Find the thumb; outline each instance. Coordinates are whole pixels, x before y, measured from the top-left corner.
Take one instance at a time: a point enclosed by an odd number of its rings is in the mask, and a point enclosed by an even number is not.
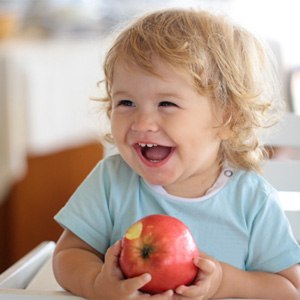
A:
[[[204,273],[208,275],[209,274],[213,273],[216,267],[216,263],[215,262],[212,258],[207,255],[202,255],[198,257],[197,257],[193,260],[194,264]]]
[[[119,257],[121,250],[121,243],[122,242],[118,241],[110,247],[108,249],[105,255],[104,263],[103,268],[106,270],[104,271],[110,270],[114,272],[119,269]],[[118,272],[118,275],[122,274],[121,273]]]
[[[111,261],[115,261],[119,257],[121,250],[121,244],[120,240],[118,240],[110,247],[108,249],[105,255],[105,261],[109,260],[111,263]]]

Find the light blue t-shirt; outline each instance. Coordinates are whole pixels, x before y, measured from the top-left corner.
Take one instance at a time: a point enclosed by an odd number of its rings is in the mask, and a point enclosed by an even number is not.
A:
[[[242,170],[222,171],[229,178],[224,186],[207,195],[197,199],[184,199],[163,193],[147,183],[127,165],[118,154],[101,161],[79,187],[68,202],[55,217],[56,221],[71,231],[95,249],[104,254],[109,246],[121,238],[133,223],[144,216],[152,214],[164,214],[171,215],[180,219],[189,227],[200,250],[217,259],[244,270],[258,270],[276,273],[300,262],[300,247],[293,237],[289,224],[279,204],[277,193],[273,187],[262,177],[253,172],[247,172]]]

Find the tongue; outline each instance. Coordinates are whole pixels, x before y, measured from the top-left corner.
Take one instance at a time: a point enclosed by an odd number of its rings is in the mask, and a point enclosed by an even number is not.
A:
[[[153,147],[145,147],[145,149],[143,149],[143,156],[149,160],[156,161],[160,161],[164,159],[170,154],[171,148],[169,147],[160,146],[157,146]]]

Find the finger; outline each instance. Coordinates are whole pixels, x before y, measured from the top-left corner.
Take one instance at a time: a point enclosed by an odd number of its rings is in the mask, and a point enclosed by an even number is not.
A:
[[[131,278],[127,279],[123,281],[122,282],[122,289],[127,293],[132,293],[138,290],[144,286],[146,284],[151,281],[152,278],[150,274],[148,273],[147,273]]]
[[[115,264],[118,260],[119,255],[121,250],[121,245],[120,241],[117,241],[117,242],[107,249],[105,256],[105,263],[108,264]]]
[[[157,295],[153,295],[152,298],[153,299],[159,300],[172,299],[173,294],[174,294],[173,290],[168,290],[162,293]]]
[[[216,259],[214,258],[211,256],[210,256],[207,254],[203,252],[201,252],[200,257],[201,258],[210,260],[214,261]]]
[[[216,267],[216,265],[214,261],[210,259],[206,258],[198,257],[196,257],[193,262],[201,271],[203,273],[206,275],[212,274],[214,271]]]
[[[205,294],[206,290],[206,289],[204,286],[200,287],[196,285],[189,286],[185,286],[183,285],[178,287],[177,287],[175,291],[176,293],[185,297],[192,298],[198,297]]]
[[[121,249],[121,242],[122,241],[118,240],[108,249],[111,253],[111,254],[117,257],[120,255]]]
[[[110,247],[108,249],[105,255],[104,263],[103,267],[103,271],[115,274],[116,274],[116,272],[119,277],[124,277],[119,269],[119,263],[118,265],[119,256],[121,249],[121,245],[120,241],[118,241]]]
[[[155,300],[169,300],[173,299],[172,297],[174,293],[173,290],[168,290],[164,292],[159,294],[153,295],[147,294],[143,294],[144,297],[140,299],[144,299],[145,296],[145,300],[149,300],[150,297],[151,299]]]
[[[205,293],[207,293],[208,288],[208,284],[204,279],[210,275],[215,271],[216,266],[209,256],[206,255],[205,258],[203,256],[194,258],[193,262],[200,270],[200,271],[196,279],[196,281],[194,285],[188,286],[183,285],[178,287],[175,291],[176,293],[185,297],[194,298],[194,297],[198,297],[201,295],[205,295]]]

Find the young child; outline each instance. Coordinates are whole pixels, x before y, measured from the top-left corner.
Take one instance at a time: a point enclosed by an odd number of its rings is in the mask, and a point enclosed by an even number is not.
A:
[[[120,154],[103,159],[80,186],[66,205],[54,218],[66,229],[57,244],[54,256],[54,270],[57,280],[65,289],[89,299],[119,300],[134,299],[171,299],[175,300],[192,299],[229,298],[300,299],[300,249],[293,237],[287,220],[278,202],[277,191],[258,173],[264,157],[264,150],[259,138],[261,130],[273,124],[279,102],[276,90],[277,84],[265,47],[247,31],[229,22],[225,18],[202,11],[175,9],[155,12],[138,19],[120,34],[107,54],[104,65],[107,94],[107,111],[111,121],[111,134]],[[171,215],[181,219],[191,230],[202,255],[193,261],[200,271],[192,286],[179,286],[176,290],[154,295],[145,295],[138,290],[152,279],[149,273],[131,279],[124,279],[118,265],[118,258],[121,246],[119,241],[130,225],[144,216],[157,213]]]

